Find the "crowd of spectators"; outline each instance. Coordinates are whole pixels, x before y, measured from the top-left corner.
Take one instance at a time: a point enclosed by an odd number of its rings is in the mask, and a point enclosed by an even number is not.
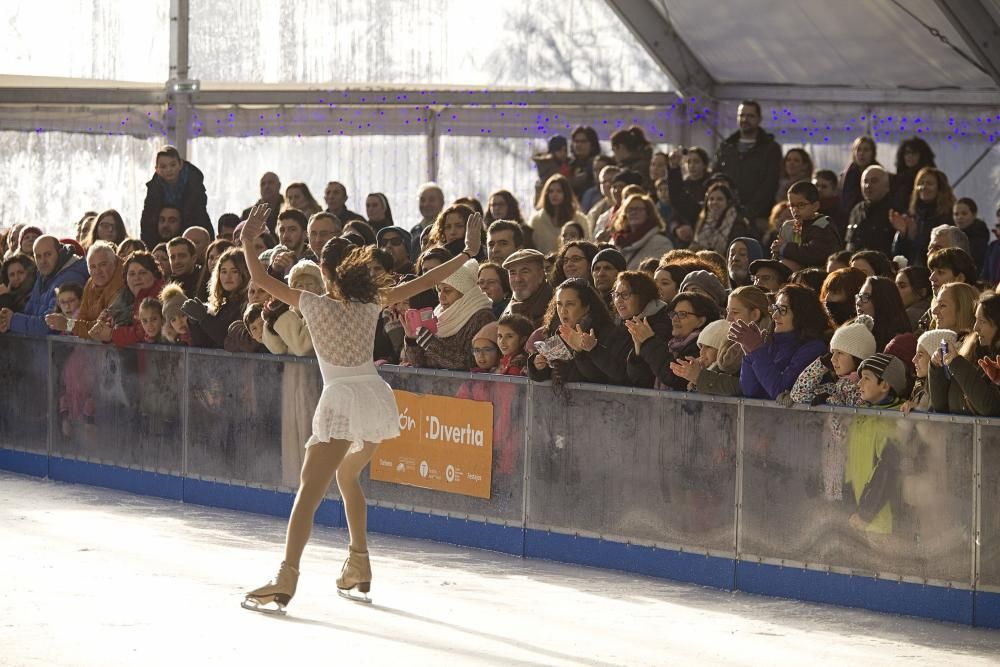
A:
[[[349,209],[350,196],[343,183],[329,182],[320,204],[301,181],[282,187],[278,174],[265,173],[247,203],[270,205],[269,232],[244,245],[241,221],[249,212],[223,214],[211,225],[202,172],[168,145],[158,152],[134,239],[118,211],[88,212],[79,221],[75,238],[55,238],[37,226],[15,224],[0,236],[0,333],[71,335],[117,346],[153,343],[219,348],[233,352],[314,355],[304,317],[253,286],[244,253],[259,255],[271,275],[317,295],[328,291],[316,260],[327,243],[376,246],[372,268],[405,282],[460,253],[468,216],[482,212],[488,226],[482,253],[431,291],[384,309],[375,334],[375,362],[521,376],[554,383],[589,382],[794,402],[1000,416],[1000,298],[992,292],[1000,276],[1000,210],[992,234],[973,199],[957,198],[928,144],[917,136],[903,141],[891,168],[878,162],[878,146],[870,136],[857,137],[849,164],[838,171],[817,168],[807,150],[783,147],[761,127],[761,106],[748,100],[738,107],[739,130],[723,140],[713,158],[700,146],[658,151],[637,126],[610,135],[611,155],[604,155],[594,128],[577,127],[569,138],[554,136],[534,159],[538,171],[537,198],[528,214],[508,189],[496,189],[484,203],[466,195],[450,201],[441,186],[431,182],[419,188],[413,214],[378,191],[366,195],[363,215]]]

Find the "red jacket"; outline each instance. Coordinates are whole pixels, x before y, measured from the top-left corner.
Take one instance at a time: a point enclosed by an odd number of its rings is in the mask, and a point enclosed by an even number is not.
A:
[[[133,305],[133,316],[131,324],[115,327],[112,332],[112,343],[119,347],[125,347],[145,342],[145,333],[139,321],[139,309],[143,300],[148,297],[157,298],[165,283],[161,280],[156,280],[152,286],[141,291],[136,295]],[[128,289],[127,285],[124,289]]]

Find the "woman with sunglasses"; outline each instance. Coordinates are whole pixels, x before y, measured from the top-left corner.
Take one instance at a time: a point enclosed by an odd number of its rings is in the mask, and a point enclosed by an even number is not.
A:
[[[773,336],[767,336],[758,325],[740,320],[732,324],[729,339],[740,344],[745,354],[740,371],[740,385],[743,395],[750,398],[769,398],[773,400],[783,393],[790,390],[801,373],[807,366],[828,351],[828,341],[832,333],[832,323],[814,291],[804,286],[788,284],[779,290],[770,311],[774,326]]]

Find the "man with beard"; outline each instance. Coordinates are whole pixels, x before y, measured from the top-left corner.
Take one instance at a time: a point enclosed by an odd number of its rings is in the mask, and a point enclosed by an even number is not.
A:
[[[747,237],[740,237],[733,240],[728,249],[727,269],[731,288],[752,284],[749,268],[750,263],[763,258],[763,250],[759,243],[754,239]]]

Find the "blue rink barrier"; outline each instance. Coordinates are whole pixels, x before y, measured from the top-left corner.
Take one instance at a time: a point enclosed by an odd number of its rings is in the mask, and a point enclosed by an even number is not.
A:
[[[387,366],[380,370],[392,387],[418,393],[486,400],[494,404],[493,471],[489,500],[363,479],[373,531],[690,582],[707,586],[1000,628],[1000,431],[1000,420],[831,408],[783,408],[768,402],[592,385],[553,386],[524,379]],[[68,337],[33,338],[0,336],[0,376],[8,390],[0,403],[0,469],[194,503],[284,517],[290,510],[321,381],[316,360],[154,346],[121,350]],[[865,530],[854,527],[849,518],[858,511],[859,486],[872,474],[875,460],[888,480]],[[344,528],[346,522],[335,485],[317,513],[317,523]]]

